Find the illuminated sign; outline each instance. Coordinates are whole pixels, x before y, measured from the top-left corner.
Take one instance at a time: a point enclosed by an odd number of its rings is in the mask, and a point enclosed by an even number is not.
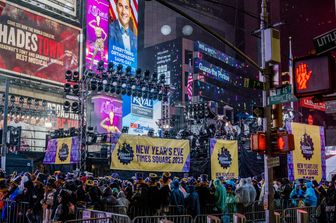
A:
[[[315,103],[312,101],[312,97],[307,97],[309,98],[304,98],[300,100],[300,106],[303,107],[309,108],[322,111],[326,111],[326,103],[324,102]]]
[[[294,92],[296,96],[301,98],[304,97],[332,93],[334,89],[334,59],[330,56],[318,56],[320,57],[312,56],[300,58],[294,60]]]
[[[79,44],[78,39],[80,35],[80,29],[74,27],[32,11],[13,4],[8,1],[0,17],[0,70],[24,77],[42,79],[49,81],[64,82],[64,74],[66,70],[77,70],[79,59]]]
[[[153,100],[144,98],[136,97],[132,97],[132,114],[148,118],[153,118]]]
[[[110,8],[111,22],[109,25],[109,60],[117,64],[122,64],[124,67],[131,66],[134,71],[137,66],[137,45],[138,23],[138,0],[121,0],[117,1],[113,0],[110,0]]]
[[[86,34],[87,32],[86,39],[86,67],[92,69],[94,65],[97,65],[98,61],[103,60],[107,65],[108,57],[108,37],[109,15],[109,2],[106,0],[87,0],[87,12],[86,17],[87,25]]]
[[[230,82],[230,76],[229,72],[221,68],[211,64],[208,62],[204,60],[201,60],[196,58],[194,64],[195,62],[195,68],[194,72],[197,73],[203,74],[205,76],[211,77],[218,80]]]

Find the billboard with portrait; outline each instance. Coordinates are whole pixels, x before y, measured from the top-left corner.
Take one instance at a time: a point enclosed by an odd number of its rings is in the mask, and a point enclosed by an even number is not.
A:
[[[122,64],[124,67],[131,66],[134,71],[137,66],[137,46],[138,24],[138,0],[110,0],[110,14],[111,20],[109,26],[109,60],[117,64]]]
[[[92,69],[94,65],[97,65],[98,61],[103,60],[107,65],[108,57],[108,37],[109,15],[109,4],[108,0],[87,0],[87,10],[86,19],[87,23],[86,38],[86,68]]]
[[[98,134],[99,133],[118,133],[121,131],[122,125],[122,101],[119,99],[107,96],[101,95],[97,95],[99,96],[94,96],[91,101],[92,101],[93,105],[93,110],[91,114],[91,118],[92,122],[97,129]]]
[[[81,31],[77,28],[45,16],[11,3],[7,2],[0,17],[0,71],[28,77],[41,78],[49,81],[64,82],[64,74],[66,70],[78,69],[79,47],[78,39]]]

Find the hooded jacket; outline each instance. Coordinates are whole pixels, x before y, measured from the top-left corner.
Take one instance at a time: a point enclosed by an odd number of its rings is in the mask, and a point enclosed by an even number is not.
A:
[[[317,206],[317,198],[315,192],[315,191],[312,186],[313,186],[312,182],[306,182],[305,184],[307,189],[306,190],[306,191],[304,195],[304,202],[306,206],[310,206],[315,207]]]
[[[215,201],[215,206],[221,213],[225,213],[224,212],[226,208],[226,204],[227,192],[225,188],[222,184],[220,180],[218,179],[217,179],[214,181],[215,191],[214,197]]]
[[[241,178],[239,185],[237,186],[236,191],[237,203],[241,203],[245,206],[248,206],[250,203],[250,199],[249,190],[246,184],[246,179]]]
[[[252,180],[250,177],[246,179],[246,185],[249,196],[249,204],[251,204],[255,201],[257,194],[255,189],[253,185],[252,184]]]

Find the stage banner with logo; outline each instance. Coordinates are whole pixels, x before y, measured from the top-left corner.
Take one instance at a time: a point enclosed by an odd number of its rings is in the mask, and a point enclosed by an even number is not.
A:
[[[210,139],[210,145],[211,167],[211,178],[214,179],[221,176],[227,178],[227,179],[238,178],[238,145],[237,141],[233,140],[226,140]]]
[[[190,166],[190,149],[188,140],[178,140],[172,139],[152,138],[152,137],[121,134],[119,139],[112,152],[111,169],[124,170],[154,171],[165,172],[165,171],[174,172],[189,172]]]
[[[68,137],[66,138],[50,139],[48,142],[47,151],[46,151],[43,163],[46,164],[68,164],[79,163],[80,159],[80,155],[79,138],[77,137]]]
[[[298,123],[287,123],[287,130],[293,134],[295,143],[295,149],[288,157],[288,174],[290,180],[298,179],[302,178],[315,179],[318,181],[325,178],[325,144],[324,129],[323,127],[304,124]]]

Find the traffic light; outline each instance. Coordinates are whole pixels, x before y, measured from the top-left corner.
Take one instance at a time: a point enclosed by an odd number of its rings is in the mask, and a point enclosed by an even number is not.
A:
[[[255,134],[251,134],[250,146],[252,150],[252,151],[260,153],[265,153],[266,151],[267,144],[266,141],[266,136],[264,132],[258,132]]]
[[[274,154],[278,154],[287,153],[295,149],[294,141],[294,137],[293,134],[289,134],[288,132],[284,131],[277,131],[275,130],[271,132],[271,149],[270,153]]]
[[[255,134],[251,134],[250,146],[252,150],[253,151],[259,153],[265,153],[273,155],[284,154],[285,154],[295,149],[294,141],[294,137],[293,134],[290,134],[285,131],[281,131],[273,130],[270,137],[271,143],[270,148],[267,148],[267,143],[266,134],[263,132],[258,132]]]
[[[282,108],[282,104],[275,104],[277,105],[272,105],[272,116],[273,124],[273,128],[282,128],[283,126],[283,119]]]

